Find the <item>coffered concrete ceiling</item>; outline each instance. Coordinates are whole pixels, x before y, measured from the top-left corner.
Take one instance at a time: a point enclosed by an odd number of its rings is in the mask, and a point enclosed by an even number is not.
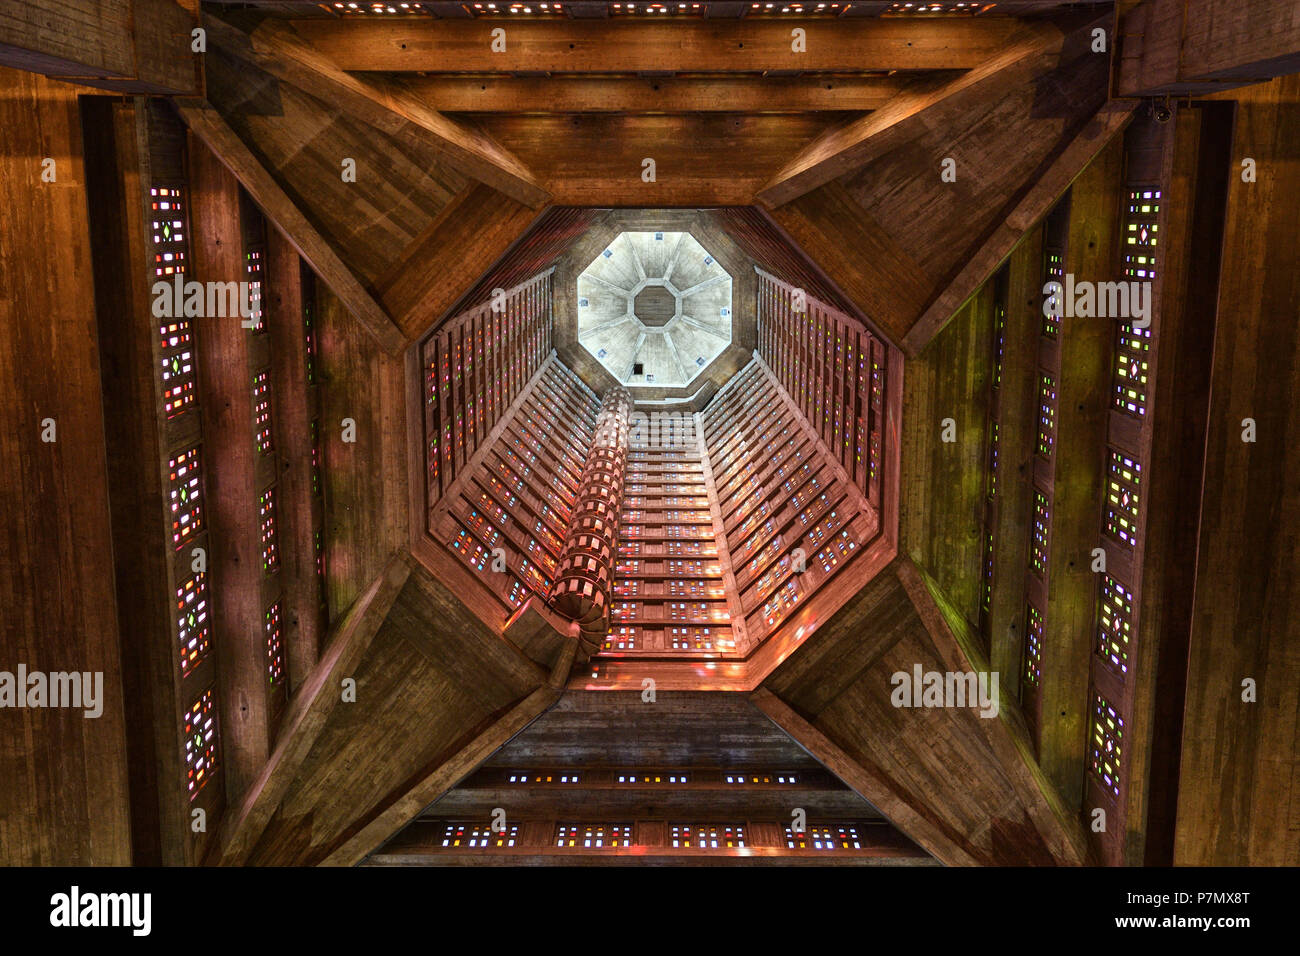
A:
[[[688,386],[732,341],[732,277],[690,232],[620,232],[577,278],[578,343],[621,383],[631,388]]]

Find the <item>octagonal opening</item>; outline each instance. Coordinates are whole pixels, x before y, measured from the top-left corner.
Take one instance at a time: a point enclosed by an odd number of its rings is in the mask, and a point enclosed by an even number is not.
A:
[[[632,389],[688,387],[733,341],[732,276],[690,232],[619,232],[606,248],[577,276],[578,343],[622,384]]]
[[[663,327],[676,315],[677,299],[668,289],[662,286],[647,286],[634,298],[634,314],[641,323],[648,327]]]

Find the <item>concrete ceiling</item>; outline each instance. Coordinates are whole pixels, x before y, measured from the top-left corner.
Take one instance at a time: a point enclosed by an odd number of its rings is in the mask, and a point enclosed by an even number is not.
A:
[[[578,343],[621,383],[633,389],[687,386],[732,343],[732,277],[698,240],[688,232],[620,232],[577,278]]]

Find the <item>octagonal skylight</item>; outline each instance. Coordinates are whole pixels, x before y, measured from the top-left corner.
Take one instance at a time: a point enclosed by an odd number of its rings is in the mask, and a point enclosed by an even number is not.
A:
[[[732,341],[732,278],[691,234],[679,232],[623,232],[577,277],[579,343],[622,384],[631,387],[681,387],[689,385]]]

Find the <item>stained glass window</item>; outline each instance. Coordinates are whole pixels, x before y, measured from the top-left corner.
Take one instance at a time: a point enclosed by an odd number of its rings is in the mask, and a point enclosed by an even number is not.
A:
[[[488,556],[488,551],[464,529],[457,529],[450,543],[451,548],[459,554],[473,568],[477,571],[482,571],[486,564]]]
[[[1038,430],[1036,450],[1041,457],[1050,458],[1054,449],[1056,427],[1057,393],[1055,377],[1046,373],[1040,373],[1040,379],[1038,399]]]
[[[671,650],[711,650],[713,646],[711,631],[709,627],[670,627],[669,632],[669,639]]]
[[[1024,664],[1022,676],[1025,684],[1035,687],[1039,685],[1041,678],[1041,658],[1043,643],[1044,623],[1042,613],[1030,603],[1027,607],[1026,619]]]
[[[1063,313],[1063,292],[1047,296],[1045,313],[1041,330],[1043,335],[1049,338],[1056,338],[1059,332],[1061,317]],[[1044,255],[1045,286],[1048,282],[1055,282],[1063,286],[1064,272],[1064,256],[1061,251],[1048,249]]]
[[[176,591],[177,634],[180,650],[180,666],[183,675],[188,676],[206,656],[210,646],[210,625],[206,573],[195,572],[178,585]]]
[[[809,849],[827,851],[862,849],[863,844],[856,825],[831,825],[807,826],[803,832],[796,832],[790,824],[784,828],[787,849]]]
[[[169,476],[169,485],[168,489],[172,539],[174,548],[179,549],[204,528],[204,521],[199,449],[194,447],[170,457],[168,462]]]
[[[612,626],[604,643],[604,650],[608,651],[619,650],[635,650],[637,645],[638,628],[630,626]]]
[[[303,289],[303,313],[305,344],[305,365],[306,379],[309,386],[315,384],[316,338],[313,303],[308,284],[304,282]]]
[[[1136,544],[1136,535],[1139,510],[1139,495],[1142,467],[1135,460],[1111,448],[1109,452],[1106,485],[1106,500],[1104,530],[1107,535],[1115,540],[1132,547]]]
[[[982,598],[981,602],[983,610],[988,611],[991,606],[991,598],[994,563],[994,539],[991,531],[986,531],[984,535],[985,540],[984,545],[982,584],[981,594]]]
[[[501,831],[495,833],[490,825],[446,824],[441,847],[448,848],[471,848],[482,849],[506,847],[513,847],[517,845],[519,828],[517,824],[505,824]]]
[[[1118,329],[1113,380],[1113,404],[1115,408],[1140,419],[1146,412],[1151,328],[1139,329],[1130,324],[1121,324]]]
[[[632,826],[628,824],[607,824],[579,825],[559,824],[555,846],[567,848],[586,848],[593,849],[626,847],[632,845]]]
[[[149,228],[153,241],[153,276],[167,280],[174,276],[185,276],[187,236],[185,200],[180,186],[154,186],[149,192]],[[162,405],[169,419],[174,418],[195,402],[194,336],[190,320],[174,315],[158,324],[161,341]]]
[[[822,550],[816,557],[824,572],[829,574],[835,568],[857,548],[857,542],[849,535],[849,531],[845,529],[840,531],[827,547]]]
[[[675,824],[670,827],[670,845],[675,848],[713,849],[745,847],[744,826],[737,824],[709,825],[693,825]]]
[[[568,772],[564,773],[554,772],[516,772],[509,774],[508,782],[515,784],[577,784],[580,780],[579,774]]]
[[[187,790],[192,801],[212,777],[216,769],[218,736],[218,728],[214,689],[209,689],[202,693],[186,712],[183,720],[187,774]]]
[[[1050,505],[1046,496],[1040,491],[1035,490],[1030,559],[1031,569],[1040,577],[1044,577],[1047,571],[1049,554]]]
[[[1131,279],[1151,280],[1156,277],[1156,254],[1158,225],[1157,221],[1160,211],[1161,189],[1130,189],[1124,218],[1123,253],[1123,268],[1125,276]]]
[[[1091,769],[1095,775],[1113,796],[1119,796],[1121,777],[1124,721],[1115,708],[1101,695],[1094,691],[1093,697],[1090,741]]]
[[[263,312],[263,300],[262,296],[263,282],[263,253],[259,250],[251,250],[245,253],[249,300],[249,307],[250,317],[244,321],[250,322],[250,328],[256,333],[262,333],[266,331]]]
[[[727,784],[738,785],[793,785],[798,783],[798,774],[791,772],[780,772],[778,773],[725,773],[723,779]]]
[[[155,277],[168,278],[175,274],[184,274],[186,267],[186,238],[187,234],[185,201],[182,188],[175,186],[156,186],[151,189],[151,231],[154,250]]]
[[[897,0],[892,2],[885,12],[891,14],[916,14],[941,13],[974,15],[991,6],[984,0]]]
[[[685,772],[620,772],[616,778],[616,782],[625,785],[659,785],[663,784],[678,785],[685,785],[689,780],[689,775]]]
[[[312,475],[312,491],[315,496],[321,496],[323,488],[321,465],[321,454],[319,438],[319,423],[318,419],[313,419],[310,424],[311,457]]]
[[[535,593],[544,594],[549,592],[551,581],[534,565],[526,560],[521,560],[517,571],[527,587]]]
[[[1005,306],[999,301],[994,307],[994,355],[992,385],[994,389],[1000,388],[1002,381],[1005,340]]]
[[[255,437],[256,446],[259,453],[264,454],[272,450],[273,446],[271,416],[270,376],[268,371],[261,371],[254,375],[252,388]]]
[[[259,498],[259,512],[263,567],[265,572],[269,574],[278,570],[279,555],[278,550],[278,535],[276,523],[276,513],[275,488],[268,488]]]
[[[276,686],[283,680],[284,668],[283,646],[280,616],[280,603],[276,602],[266,610],[264,617],[264,627],[267,651],[267,662],[269,681],[272,686]]]
[[[1131,634],[1133,611],[1133,594],[1108,574],[1104,574],[1099,596],[1097,653],[1121,674],[1126,674],[1128,669],[1128,650]]]
[[[164,318],[160,323],[161,368],[164,410],[168,419],[174,418],[186,411],[196,399],[196,374],[192,327],[188,318]]]
[[[987,489],[987,498],[991,501],[996,498],[997,488],[997,478],[1000,444],[1000,429],[998,420],[994,419],[990,421],[989,438],[989,455]]]
[[[798,583],[792,578],[784,584],[762,607],[762,615],[769,628],[785,617],[789,611],[799,599]]]

